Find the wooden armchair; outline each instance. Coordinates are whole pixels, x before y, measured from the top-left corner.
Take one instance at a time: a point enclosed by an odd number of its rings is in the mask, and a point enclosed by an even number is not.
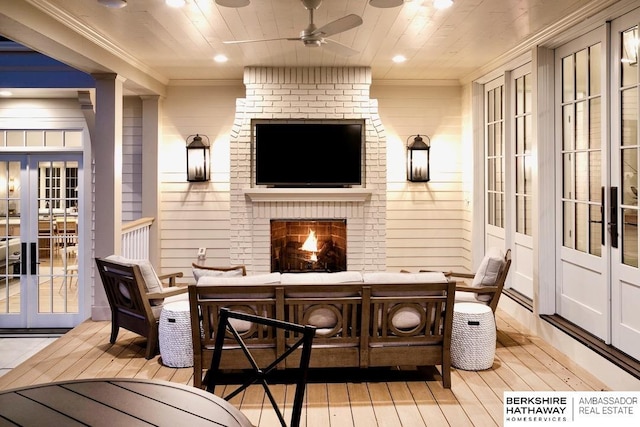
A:
[[[489,284],[485,281],[481,281],[481,285],[474,284],[469,285],[464,282],[456,282],[456,302],[475,302],[484,303],[489,306],[495,314],[504,284],[507,279],[507,275],[511,266],[511,249],[507,249],[504,255],[504,262],[501,267],[493,284]],[[479,271],[475,273],[457,273],[453,272],[445,273],[445,276],[449,277],[474,280],[479,281],[477,276],[481,272]],[[486,255],[481,264],[479,269],[484,271],[485,261],[492,256],[495,260],[495,253]]]
[[[175,287],[177,278],[182,276],[182,272],[165,275],[157,276],[151,265],[148,261],[136,262],[119,257],[109,257],[105,258],[96,258],[96,263],[110,306],[112,317],[112,325],[110,343],[115,343],[119,331],[121,327],[141,335],[147,338],[146,359],[151,359],[157,354],[158,346],[158,325],[163,303],[168,302],[167,298],[175,300],[181,298],[186,300],[187,287]],[[165,288],[160,281],[169,279],[169,289]]]

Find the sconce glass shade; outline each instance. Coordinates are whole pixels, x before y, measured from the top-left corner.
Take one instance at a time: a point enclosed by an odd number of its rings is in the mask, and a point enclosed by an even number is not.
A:
[[[202,182],[209,181],[210,177],[209,140],[206,135],[201,136],[197,134],[195,135],[190,135],[187,139],[186,154],[187,152],[187,182]],[[202,137],[206,138],[206,144],[203,140]]]
[[[429,163],[430,151],[430,141],[429,137],[425,136],[429,142],[425,143],[422,136],[418,135],[411,135],[406,142],[414,136],[413,140],[407,147],[407,180],[413,182],[428,182],[430,179],[430,167]]]

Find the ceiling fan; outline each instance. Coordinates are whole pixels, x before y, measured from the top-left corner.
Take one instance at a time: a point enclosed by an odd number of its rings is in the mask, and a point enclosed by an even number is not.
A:
[[[250,40],[224,41],[225,44],[236,44],[281,40],[298,41],[302,41],[305,46],[310,47],[318,47],[323,46],[335,53],[342,56],[349,56],[357,54],[359,52],[345,45],[326,37],[352,29],[363,23],[361,16],[350,14],[330,22],[318,28],[314,23],[314,12],[321,4],[323,0],[301,0],[303,5],[309,12],[309,25],[302,31],[298,37],[292,37]]]

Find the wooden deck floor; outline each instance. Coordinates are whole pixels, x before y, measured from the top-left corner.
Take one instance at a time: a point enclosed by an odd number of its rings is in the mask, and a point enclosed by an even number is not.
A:
[[[303,425],[324,427],[373,426],[501,426],[503,418],[503,392],[511,390],[524,391],[574,390],[583,391],[608,389],[603,383],[536,336],[532,336],[510,317],[497,311],[498,339],[495,361],[491,369],[478,372],[452,370],[452,389],[444,390],[437,370],[431,377],[407,367],[393,370],[352,373],[342,372],[337,375],[323,375],[312,377],[307,387],[307,403],[303,413]],[[71,379],[107,377],[158,379],[192,385],[192,368],[170,368],[162,365],[157,357],[147,361],[144,357],[144,339],[123,329],[115,346],[109,343],[110,323],[86,321],[28,360],[0,378],[0,390],[32,384]],[[256,426],[269,427],[278,425],[277,420],[261,388],[257,385],[231,401],[241,409]],[[293,385],[276,385],[276,395],[283,401]]]

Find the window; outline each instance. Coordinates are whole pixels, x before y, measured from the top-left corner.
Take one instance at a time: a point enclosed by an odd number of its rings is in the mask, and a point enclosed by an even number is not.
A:
[[[531,174],[532,166],[531,148],[532,144],[532,97],[531,74],[529,73],[515,79],[515,158],[516,180],[515,198],[516,202],[516,232],[531,236],[532,232],[532,178]]]
[[[602,226],[602,205],[601,134],[602,123],[600,75],[601,65],[601,45],[598,43],[562,58],[562,147],[563,181],[562,195],[563,211],[563,246],[597,256],[601,256]]]
[[[487,192],[487,223],[500,228],[504,228],[504,203],[505,199],[504,176],[504,131],[503,85],[488,90],[486,94],[486,138]]]

